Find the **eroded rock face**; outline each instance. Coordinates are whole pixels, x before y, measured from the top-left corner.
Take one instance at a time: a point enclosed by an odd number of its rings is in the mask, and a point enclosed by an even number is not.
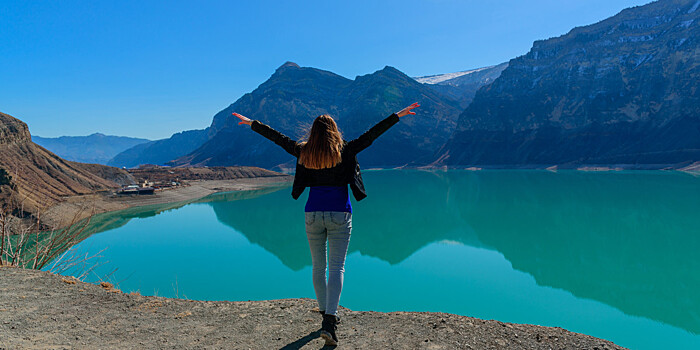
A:
[[[0,144],[8,144],[13,143],[30,141],[31,137],[27,125],[21,121],[9,115],[0,112]]]
[[[459,118],[457,129],[446,146],[440,151],[438,164],[455,165],[476,165],[592,163],[670,164],[700,159],[700,98],[698,90],[700,79],[699,59],[700,13],[697,0],[663,0],[643,6],[627,9],[615,16],[590,26],[575,28],[564,36],[535,42],[530,52],[511,61],[500,77],[477,93],[472,103]]]
[[[9,115],[0,113],[0,168],[5,169],[11,177],[19,199],[24,199],[25,209],[29,211],[51,205],[65,196],[92,193],[96,191],[119,187],[115,181],[126,182],[130,176],[123,170],[96,164],[85,164],[66,161],[31,141],[31,136],[25,123]],[[111,181],[99,176],[100,173],[110,173]]]

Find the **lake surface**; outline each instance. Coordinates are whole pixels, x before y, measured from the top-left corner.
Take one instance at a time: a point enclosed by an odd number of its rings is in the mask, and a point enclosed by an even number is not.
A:
[[[614,172],[606,173],[527,171],[442,171],[387,170],[363,173],[369,198],[353,204],[353,228],[341,305],[356,310],[395,311],[438,311],[509,322],[556,326],[610,340],[631,349],[700,348],[700,178],[677,172]],[[313,298],[309,253],[304,231],[304,195],[296,202],[290,197],[291,187],[279,187],[251,192],[216,194],[194,204],[172,204],[101,214],[92,221],[92,235],[79,244],[78,250],[95,252],[105,248],[98,275],[117,268],[112,278],[124,292],[205,300],[254,300],[305,297]]]

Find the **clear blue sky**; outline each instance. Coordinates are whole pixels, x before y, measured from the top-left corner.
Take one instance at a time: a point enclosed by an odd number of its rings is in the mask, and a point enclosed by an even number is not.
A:
[[[307,1],[26,1],[0,0],[0,110],[27,122],[32,133],[40,136],[85,135],[95,132],[154,139],[168,137],[176,131],[208,127],[214,114],[263,82],[285,61],[328,70],[349,78],[370,73],[390,64],[411,76],[427,75],[458,71],[500,63],[527,52],[534,41],[564,34],[574,27],[593,23],[611,16],[628,7],[646,4],[648,0],[495,0]]]

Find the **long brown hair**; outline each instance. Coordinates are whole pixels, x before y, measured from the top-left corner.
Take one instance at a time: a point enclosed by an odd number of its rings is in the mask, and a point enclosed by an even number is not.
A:
[[[314,121],[309,134],[308,140],[301,145],[302,147],[298,162],[307,168],[316,169],[330,168],[341,162],[341,153],[343,146],[343,141],[342,136],[333,118],[326,114],[318,116]]]

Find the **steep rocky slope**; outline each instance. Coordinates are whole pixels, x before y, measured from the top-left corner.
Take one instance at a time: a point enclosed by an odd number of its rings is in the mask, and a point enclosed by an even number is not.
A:
[[[25,210],[30,211],[34,209],[52,204],[65,196],[85,194],[118,187],[120,183],[130,183],[131,176],[123,170],[96,164],[86,164],[68,161],[59,157],[31,141],[31,136],[25,123],[9,115],[0,113],[0,168],[5,169],[12,179],[18,198],[24,199]]]
[[[560,37],[535,42],[529,53],[510,61],[509,65],[495,81],[478,92],[470,105],[459,118],[457,129],[447,144],[439,153],[435,164],[452,166],[481,165],[509,166],[513,165],[634,164],[640,167],[657,167],[700,160],[700,46],[700,2],[696,0],[662,0],[645,5],[624,10],[615,16],[595,24],[574,29]]]
[[[415,101],[420,101],[421,107],[417,116],[407,117],[377,141],[371,152],[359,154],[364,166],[402,166],[416,159],[427,160],[447,139],[452,131],[460,111],[457,101],[438,93],[391,67],[350,80],[330,72],[298,65],[288,62],[277,69],[271,77],[252,92],[245,95],[215,116],[209,131],[210,139],[195,151],[170,163],[174,165],[249,165],[269,168],[292,167],[290,156],[273,144],[246,128],[237,125],[238,119],[230,115],[234,111],[268,124],[296,139],[303,139],[315,116],[326,113],[331,114],[337,121],[346,139],[352,139],[388,115]]]

